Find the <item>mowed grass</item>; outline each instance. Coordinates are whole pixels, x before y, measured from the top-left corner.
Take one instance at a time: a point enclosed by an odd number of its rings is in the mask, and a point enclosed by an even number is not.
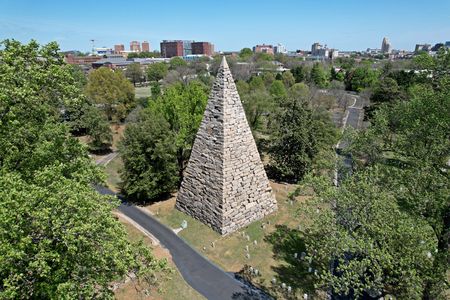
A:
[[[293,294],[302,296],[304,292],[312,294],[314,290],[313,284],[314,280],[313,275],[307,271],[309,267],[299,260],[293,261],[294,253],[300,254],[304,250],[304,246],[301,234],[296,231],[299,225],[305,226],[308,222],[301,213],[302,205],[306,198],[298,197],[292,201],[288,199],[288,194],[295,190],[296,186],[271,182],[278,204],[278,210],[262,219],[254,222],[232,234],[226,236],[222,236],[203,223],[175,209],[176,194],[166,200],[159,201],[145,207],[164,224],[173,229],[180,228],[183,220],[187,220],[187,228],[179,232],[179,236],[198,251],[227,272],[240,272],[247,264],[259,270],[260,275],[251,279],[253,283],[271,293],[274,297],[282,299],[279,294],[275,294],[271,282],[272,278],[276,278],[278,287],[282,282],[292,286]],[[119,171],[122,165],[119,155],[106,166],[108,186],[117,191],[120,183]],[[171,299],[192,299],[187,297],[178,298],[175,296]],[[319,298],[324,295],[315,295]],[[245,250],[248,245],[248,252]]]
[[[105,171],[107,175],[106,182],[106,183],[109,188],[115,192],[119,192],[120,190],[120,184],[121,182],[120,173],[123,167],[123,162],[119,154],[114,159],[109,162],[105,167]]]
[[[137,99],[142,98],[146,98],[151,96],[151,87],[149,86],[145,87],[135,87],[135,98]]]
[[[158,202],[145,207],[163,223],[172,228],[180,228],[183,220],[187,221],[188,227],[178,234],[198,251],[227,272],[239,272],[247,264],[260,271],[260,276],[253,278],[253,283],[266,289],[271,286],[271,278],[276,278],[278,283],[283,281],[286,274],[281,274],[291,268],[284,258],[296,252],[300,253],[303,249],[295,249],[299,241],[295,241],[292,252],[273,242],[277,232],[284,239],[289,239],[287,232],[291,232],[301,224],[305,223],[301,216],[298,212],[305,198],[299,197],[292,201],[288,200],[288,194],[294,190],[296,186],[270,182],[275,193],[278,205],[278,211],[267,216],[261,220],[256,221],[236,232],[226,236],[221,236],[206,225],[175,209],[176,195],[168,200]],[[299,295],[305,291],[311,292],[313,288],[310,278],[312,275],[305,272],[300,272],[306,279],[296,291]],[[248,252],[249,257],[245,256]]]
[[[149,238],[125,220],[120,219],[121,223],[125,226],[130,241],[135,242],[143,240],[145,244],[152,248],[154,256],[160,259],[167,259],[171,268],[171,272],[168,278],[162,281],[158,289],[153,289],[148,295],[141,291],[139,286],[135,286],[134,283],[130,282],[124,284],[115,291],[115,298],[119,300],[140,299],[152,299],[173,300],[184,299],[201,300],[205,299],[203,296],[189,286],[184,280],[176,268],[168,251],[160,246],[153,246]]]

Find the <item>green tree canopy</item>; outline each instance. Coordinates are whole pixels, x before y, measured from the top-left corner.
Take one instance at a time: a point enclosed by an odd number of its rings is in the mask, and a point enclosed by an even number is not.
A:
[[[355,69],[351,71],[346,74],[345,83],[347,91],[348,90],[359,92],[366,88],[371,88],[377,83],[379,75],[378,71],[372,69],[368,66],[363,66]]]
[[[253,51],[249,48],[245,48],[241,49],[241,50],[239,54],[239,57],[243,60],[247,60],[253,56]]]
[[[134,90],[133,86],[126,78],[121,71],[114,71],[106,67],[102,67],[89,73],[89,79],[85,91],[86,95],[90,100],[104,111],[108,119],[115,121],[123,120],[134,104]]]
[[[270,94],[274,97],[280,100],[281,99],[287,95],[286,89],[282,81],[280,80],[274,80],[270,88]]]
[[[150,64],[147,68],[147,76],[149,81],[158,81],[162,79],[167,75],[168,71],[168,66],[166,63],[162,62],[160,63],[156,63]]]
[[[293,75],[290,71],[284,71],[282,75],[282,80],[284,84],[286,87],[287,88],[291,87],[295,83],[295,79]]]
[[[318,86],[318,87],[323,88],[327,87],[328,83],[329,83],[327,75],[323,67],[320,63],[314,63],[314,64],[311,70],[311,76],[310,74],[311,80],[312,82]]]
[[[139,129],[155,127],[157,136],[152,137],[158,140],[166,135],[171,138],[167,140],[162,140],[157,149],[154,143],[147,149],[143,148],[133,149],[137,146],[131,142],[122,144],[123,161],[131,163],[130,167],[125,167],[122,176],[127,183],[124,187],[127,194],[135,193],[136,197],[142,200],[146,197],[153,199],[165,193],[170,192],[173,185],[172,177],[167,176],[169,172],[176,178],[176,182],[180,183],[187,162],[189,158],[191,149],[205,109],[207,100],[207,91],[202,83],[196,81],[192,81],[187,84],[178,83],[167,88],[162,95],[149,102],[148,107],[141,113],[148,116],[141,117],[132,132],[130,128],[130,141],[147,141],[146,130],[142,130],[141,135],[138,134]],[[148,186],[147,178],[142,177],[143,171],[152,174],[159,170],[162,174],[159,180],[152,185]],[[152,160],[150,153],[159,153],[153,155],[164,155],[164,149],[169,146],[173,147],[176,166],[175,170],[172,169],[172,148],[166,148],[167,155],[160,158],[165,164]],[[162,124],[158,126],[147,120],[160,115],[169,128]],[[151,193],[151,189],[155,189],[155,194]],[[162,185],[157,189],[156,184]],[[136,191],[142,191],[138,195]],[[166,179],[167,183],[163,184]]]
[[[427,280],[431,276],[437,247],[437,240],[431,227],[422,219],[418,219],[404,212],[397,202],[393,193],[379,186],[383,179],[378,176],[377,170],[373,169],[350,177],[337,188],[326,179],[322,181],[316,178],[313,188],[315,192],[315,201],[310,201],[306,210],[311,225],[307,227],[304,234],[309,262],[318,273],[316,286],[332,290],[333,294],[358,298],[365,296],[380,297],[389,294],[404,299],[420,299]],[[301,190],[309,190],[306,186]]]
[[[169,63],[170,67],[168,67],[172,70],[175,70],[180,67],[184,67],[187,66],[187,63],[183,58],[179,57],[173,57],[170,61]]]
[[[175,138],[174,132],[170,130],[169,123],[165,120],[163,116],[150,110],[141,111],[138,122],[128,124],[124,133],[124,138],[119,147],[124,164],[122,175],[122,188],[124,192],[130,199],[137,200],[142,202],[151,201],[171,192],[177,187],[178,175]]]
[[[269,114],[273,109],[274,104],[273,99],[270,94],[266,91],[254,91],[241,97],[246,114],[247,119],[250,126],[253,131],[257,130],[262,128],[263,123],[263,116]]]
[[[155,259],[146,247],[129,244],[123,227],[112,214],[119,203],[112,198],[99,195],[91,185],[101,182],[102,174],[87,155],[86,148],[70,135],[68,126],[61,118],[64,108],[85,102],[81,92],[59,52],[56,42],[41,47],[34,40],[24,46],[16,41],[5,40],[0,48],[0,73],[2,77],[0,86],[0,233],[0,299],[10,299],[113,298],[111,283],[133,273],[145,283],[155,284],[157,272],[165,268],[165,263]]]
[[[317,156],[320,151],[326,148],[330,150],[332,145],[336,140],[336,133],[328,114],[314,114],[308,105],[309,91],[306,85],[302,84],[296,84],[291,89],[289,95],[280,104],[280,108],[276,113],[271,143],[269,148],[270,160],[270,175],[276,179],[288,182],[298,182],[306,174],[311,170]]]
[[[128,65],[125,72],[125,76],[132,82],[135,87],[136,85],[136,83],[141,82],[143,78],[143,72],[139,63],[133,63],[129,65]]]
[[[298,83],[305,81],[307,79],[308,73],[305,66],[304,65],[300,65],[291,69],[291,73],[292,73],[295,79],[295,82]]]
[[[249,84],[250,90],[255,91],[259,90],[260,91],[264,90],[265,88],[264,81],[262,77],[263,76],[253,76],[250,80]]]
[[[112,143],[112,133],[110,127],[110,125],[102,111],[94,106],[90,105],[86,105],[83,112],[81,119],[83,126],[86,130],[86,132],[89,136],[89,147],[91,151],[96,152],[103,152],[107,150],[111,147]]]

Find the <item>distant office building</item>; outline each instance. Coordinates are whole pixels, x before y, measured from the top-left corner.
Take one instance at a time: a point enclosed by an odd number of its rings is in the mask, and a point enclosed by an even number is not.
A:
[[[205,55],[209,56],[213,55],[213,46],[211,43],[207,42],[192,42],[191,45],[192,54],[195,55]]]
[[[112,48],[104,47],[96,47],[98,48],[93,48],[93,54],[96,55],[100,56],[113,54],[113,52],[114,52]]]
[[[176,56],[183,56],[183,49],[184,49],[183,45],[183,41],[179,40],[163,40],[160,44],[160,48],[162,57],[169,58]]]
[[[431,49],[431,51],[435,51],[435,52],[439,51],[440,48],[444,47],[444,44],[442,43],[436,43]]]
[[[186,56],[194,54],[192,52],[192,43],[195,41],[189,40],[185,40],[181,41],[183,42],[183,56]]]
[[[274,47],[274,53],[276,54],[280,53],[281,54],[286,54],[288,52],[285,46],[279,43]]]
[[[140,42],[136,41],[131,41],[130,44],[130,51],[135,52],[141,52],[141,46]]]
[[[319,43],[318,42],[314,43],[311,47],[311,55],[314,56],[320,56],[319,53],[320,50],[323,50],[324,47]]]
[[[330,49],[329,52],[329,58],[333,60],[339,57],[339,51],[336,49]]]
[[[450,48],[450,41],[446,41],[445,44],[446,47],[449,48]]]
[[[427,52],[431,50],[431,45],[429,44],[416,44],[415,49],[415,53],[417,53],[421,51],[425,51]]]
[[[143,41],[141,45],[142,49],[142,52],[150,52],[150,45],[148,41]]]
[[[389,54],[392,50],[392,49],[391,45],[389,41],[385,36],[382,41],[381,52],[384,54]]]
[[[119,54],[125,51],[125,48],[123,44],[118,44],[114,45],[114,52],[115,54]]]
[[[253,47],[253,52],[256,53],[261,53],[274,54],[274,50],[272,45],[269,45],[264,44],[260,45],[257,45]]]

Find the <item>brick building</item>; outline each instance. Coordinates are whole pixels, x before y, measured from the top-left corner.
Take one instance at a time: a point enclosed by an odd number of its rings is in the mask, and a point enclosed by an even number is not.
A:
[[[161,53],[162,57],[169,58],[177,56],[183,56],[184,54],[183,48],[184,49],[182,40],[165,40],[160,43],[160,45]]]
[[[120,54],[125,51],[125,48],[123,44],[118,44],[114,45],[114,53],[116,54]]]
[[[210,56],[212,55],[214,51],[213,46],[211,43],[207,42],[193,42],[192,45],[192,54],[197,55],[206,55]]]
[[[143,41],[141,45],[142,49],[142,52],[150,52],[150,45],[148,41]]]
[[[135,52],[141,52],[141,46],[140,42],[136,41],[131,41],[130,44],[130,51]]]
[[[257,45],[253,47],[253,52],[256,53],[261,53],[274,54],[274,50],[272,45],[269,45],[264,44],[260,45]]]

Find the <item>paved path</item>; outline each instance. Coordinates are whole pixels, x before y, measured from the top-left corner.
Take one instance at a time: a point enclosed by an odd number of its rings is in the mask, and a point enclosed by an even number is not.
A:
[[[133,205],[123,202],[119,207],[119,211],[131,219],[153,235],[170,251],[173,261],[188,284],[208,299],[269,299],[264,295],[259,295],[257,291],[251,289],[212,263],[191,247],[183,240],[176,235],[171,229],[162,224],[153,217]],[[96,187],[97,191],[102,194],[115,195],[115,193],[104,187]]]
[[[347,108],[347,111],[343,119],[342,131],[349,126],[355,129],[360,129],[363,116],[362,99],[357,95],[349,95],[353,100],[353,104]],[[352,167],[353,162],[351,157],[347,155],[341,155],[342,150],[348,147],[348,141],[340,140],[336,146],[337,157],[341,156],[343,163],[344,167],[347,171],[335,169],[334,183],[336,187],[347,172],[351,173]]]
[[[117,150],[112,152],[104,156],[99,157],[95,162],[97,165],[101,165],[105,166],[115,158],[118,154]]]

